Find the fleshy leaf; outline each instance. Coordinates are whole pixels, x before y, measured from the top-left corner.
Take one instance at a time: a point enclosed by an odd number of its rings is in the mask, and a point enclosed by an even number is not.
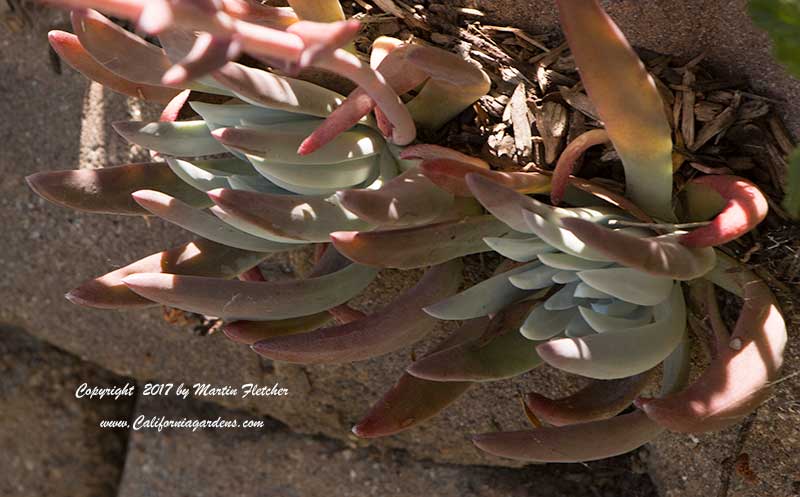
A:
[[[608,133],[604,130],[589,130],[578,136],[570,143],[566,147],[559,158],[553,173],[552,184],[551,200],[554,205],[560,204],[562,200],[571,175],[578,159],[591,147],[602,144],[609,143]]]
[[[154,306],[158,304],[129,290],[121,281],[128,276],[139,273],[165,273],[202,276],[213,278],[232,278],[258,264],[267,256],[263,253],[244,251],[201,239],[164,252],[157,253],[85,283],[69,292],[65,297],[75,304],[102,309],[115,309]]]
[[[490,248],[506,258],[519,262],[529,262],[537,259],[540,254],[548,253],[555,250],[552,246],[542,241],[537,237],[525,238],[521,239],[517,238],[494,238],[488,237],[483,240]]]
[[[416,286],[403,293],[384,309],[363,319],[345,325],[322,329],[304,334],[274,338],[256,343],[253,348],[257,353],[274,360],[306,364],[354,362],[383,355],[413,344],[428,334],[436,325],[437,321],[422,311],[425,306],[442,299],[456,291],[462,280],[462,262],[452,261],[432,268],[426,273]],[[333,288],[338,294],[343,289]]]
[[[438,319],[445,320],[464,320],[476,318],[496,313],[513,303],[521,300],[533,294],[531,291],[521,290],[510,283],[509,276],[527,271],[532,267],[538,266],[538,261],[502,273],[482,281],[462,292],[425,308],[425,312]]]
[[[253,175],[258,175],[250,164],[234,158],[230,159],[196,160],[190,161],[169,157],[165,160],[172,171],[182,180],[198,190],[205,192],[215,189],[229,187],[229,180],[232,176]],[[162,192],[158,188],[152,188]]]
[[[227,151],[211,134],[204,121],[150,122],[127,121],[113,123],[114,129],[129,142],[163,154],[181,157],[196,157],[223,153]]]
[[[411,160],[430,161],[444,159],[457,162],[487,170],[491,169],[488,163],[481,159],[467,155],[450,148],[439,145],[429,144],[418,144],[405,147],[400,154],[400,158],[404,160]]]
[[[233,91],[240,99],[257,106],[320,117],[325,117],[341,104],[344,98],[337,93],[304,81],[280,76],[258,69],[249,67],[236,63],[230,63],[212,74],[215,79]]]
[[[48,35],[50,45],[63,60],[86,77],[120,94],[149,101],[167,104],[181,91],[158,85],[150,85],[134,82],[126,79],[107,69],[93,58],[81,44],[77,36],[63,31],[53,30]]]
[[[616,379],[636,375],[653,368],[673,352],[685,335],[686,311],[680,284],[675,282],[669,299],[654,308],[655,319],[653,323],[633,328],[617,330],[581,338],[559,339],[539,345],[536,350],[548,364],[571,373],[598,379]]]
[[[538,305],[530,314],[520,328],[520,333],[525,339],[538,341],[547,340],[564,332],[568,325],[578,313],[575,309],[559,310],[547,310],[544,305]]]
[[[635,269],[627,268],[613,267],[602,269],[582,271],[578,273],[580,279],[592,287],[619,299],[638,305],[649,306],[657,305],[667,299],[673,289],[672,278],[653,276]]]
[[[252,345],[259,341],[280,336],[292,335],[312,331],[327,324],[332,318],[330,312],[324,311],[319,313],[286,320],[264,321],[237,321],[226,325],[222,330],[228,338],[235,342],[248,345]]]
[[[151,190],[139,190],[132,195],[135,201],[149,212],[204,238],[221,244],[245,250],[268,253],[283,252],[296,249],[301,245],[294,244],[286,244],[260,238],[236,229],[210,214],[194,208],[166,194]]]
[[[353,433],[360,438],[374,438],[388,436],[410,429],[433,417],[463,394],[474,383],[470,382],[437,382],[420,379],[405,372],[399,380],[369,411],[353,428]],[[468,321],[450,337],[437,346],[432,353],[449,348],[482,335],[488,324],[487,318]]]
[[[551,180],[549,176],[539,173],[520,173],[516,172],[508,173],[489,170],[478,166],[449,159],[435,159],[431,160],[424,160],[420,165],[420,170],[425,176],[442,189],[460,197],[472,197],[473,194],[466,182],[466,175],[473,174],[483,176],[497,183],[521,193],[529,194],[540,193],[547,193],[550,189]]]
[[[571,463],[598,460],[626,453],[640,447],[660,434],[664,430],[640,411],[608,419],[559,427],[545,427],[528,431],[506,432],[481,434],[472,438],[477,447],[493,455],[522,461]]]
[[[227,214],[240,222],[233,226],[258,236],[263,233],[281,238],[312,242],[323,243],[330,241],[330,233],[342,230],[353,230],[372,229],[371,225],[359,219],[339,205],[337,196],[328,197],[266,194],[237,190],[224,189],[209,191],[209,195]]]
[[[663,102],[653,79],[622,33],[596,0],[558,0],[562,25],[584,85],[604,124],[609,136],[624,163],[628,196],[649,214],[671,222],[675,218],[671,206],[672,194],[672,147],[671,130],[664,112]]]
[[[720,256],[721,270],[726,272],[728,279],[732,279],[743,298],[744,304],[732,335],[727,343],[717,343],[718,355],[699,378],[685,390],[657,399],[638,399],[637,404],[651,419],[673,431],[693,433],[701,433],[720,430],[739,422],[769,397],[771,384],[777,378],[787,341],[786,325],[773,295],[766,284],[753,273],[742,268],[730,258]]]
[[[686,195],[708,195],[711,190],[727,200],[727,204],[710,225],[698,228],[680,238],[680,242],[686,246],[699,248],[717,246],[736,239],[753,229],[765,218],[769,210],[769,206],[766,198],[756,185],[749,181],[739,177],[723,175],[709,175],[694,179],[688,184],[693,188],[686,191]]]
[[[416,123],[427,129],[436,130],[454,118],[488,92],[491,86],[490,78],[479,68],[458,55],[433,47],[422,45],[413,45],[408,51],[407,62],[426,72],[430,78],[415,98],[408,103],[408,108]]]
[[[191,312],[229,319],[254,320],[281,320],[314,314],[345,303],[357,295],[373,281],[378,270],[357,264],[352,264],[330,274],[303,280],[268,282],[263,283],[171,274],[141,273],[125,277],[122,282],[137,294],[165,305]]]
[[[654,369],[632,377],[614,380],[592,380],[588,385],[572,395],[558,399],[551,399],[539,394],[534,393],[528,394],[525,398],[525,404],[540,420],[555,426],[562,426],[588,422],[610,418],[618,414],[628,407],[654,376]]]
[[[454,199],[452,195],[441,190],[416,169],[412,169],[389,181],[378,190],[358,189],[344,190],[337,194],[342,206],[363,220],[377,226],[388,227],[414,226],[432,222],[452,213]]]
[[[337,232],[331,234],[331,240],[338,250],[350,259],[369,266],[403,269],[419,268],[442,263],[463,256],[489,251],[491,249],[483,241],[484,236],[500,237],[509,235],[511,230],[503,223],[491,216],[477,216],[458,221],[440,223],[426,226],[383,231],[361,232]]]
[[[96,169],[86,169],[62,171],[53,171],[37,173],[26,178],[29,185],[37,194],[56,204],[77,210],[95,213],[130,215],[148,215],[147,211],[139,206],[131,197],[131,193],[144,189],[155,189],[176,197],[196,207],[205,207],[212,204],[202,192],[197,191],[174,174],[165,163],[142,163]]]
[[[632,236],[620,231],[615,231],[581,219],[563,219],[562,225],[589,246],[601,252],[610,259],[622,265],[656,276],[663,276],[678,280],[691,280],[701,277],[713,269],[716,262],[715,252],[710,248],[689,248],[678,242],[678,238],[671,235],[649,238]]]
[[[529,371],[541,365],[542,361],[536,352],[535,345],[518,333],[518,329],[530,310],[533,302],[521,302],[494,316],[484,337],[447,349],[414,362],[406,371],[419,378],[435,381],[494,381],[514,377]]]

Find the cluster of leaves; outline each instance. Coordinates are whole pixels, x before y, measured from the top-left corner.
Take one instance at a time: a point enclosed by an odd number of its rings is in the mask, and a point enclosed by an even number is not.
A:
[[[167,161],[88,170],[39,173],[28,180],[37,193],[59,204],[92,212],[158,216],[202,237],[197,241],[141,260],[77,287],[67,297],[78,304],[114,309],[161,305],[226,319],[225,335],[271,359],[304,364],[360,361],[396,351],[427,336],[441,319],[461,321],[464,325],[427,356],[415,362],[353,430],[360,437],[386,436],[409,429],[437,414],[475,383],[512,378],[544,364],[594,379],[586,389],[560,400],[530,394],[526,399],[528,414],[551,425],[530,431],[478,435],[474,443],[490,453],[522,460],[560,462],[598,459],[635,449],[665,429],[701,433],[734,424],[763,401],[780,367],[787,332],[773,296],[762,281],[713,248],[747,233],[767,215],[767,201],[755,185],[739,177],[718,175],[694,178],[684,186],[677,210],[673,204],[673,140],[656,85],[631,47],[596,0],[559,0],[561,20],[584,85],[605,127],[582,135],[568,145],[553,172],[497,172],[481,160],[435,145],[410,145],[419,126],[437,129],[488,91],[487,75],[450,53],[381,37],[375,42],[368,67],[343,48],[354,34],[335,1],[321,10],[332,23],[309,26],[293,17],[307,4],[295,0],[295,11],[270,9],[254,3],[175,0],[168,2],[63,0],[72,6],[96,6],[133,20],[160,39],[162,48],[124,31],[95,11],[74,11],[75,34],[51,32],[54,49],[84,74],[120,92],[167,103],[161,122],[116,124],[119,133]],[[429,268],[419,282],[381,310],[367,317],[346,306],[384,269]],[[611,142],[625,166],[627,192],[625,196],[571,175],[574,164],[589,147]],[[699,379],[686,388],[689,367],[685,283],[692,301],[704,309],[715,330],[714,359]],[[308,244],[325,244],[308,279],[283,282],[266,282],[256,266],[269,254]],[[232,61],[240,49],[286,71],[313,65],[350,77],[360,86],[347,99],[312,84]],[[494,250],[507,258],[494,276],[461,292],[463,256]],[[734,333],[729,333],[718,313],[714,285],[745,298]],[[640,397],[661,362],[664,370],[660,398]],[[203,103],[204,92],[224,96],[225,104]],[[553,206],[529,196],[548,193]],[[689,233],[678,222],[701,223]],[[198,117],[177,121],[178,114],[190,111]],[[637,411],[617,416],[634,401]]]
[[[773,41],[775,55],[796,77],[800,77],[800,1],[794,0],[750,0],[750,13],[757,25],[769,33]],[[796,218],[800,217],[800,150],[796,150],[789,159],[789,172],[787,184],[787,195],[783,205],[790,214]]]

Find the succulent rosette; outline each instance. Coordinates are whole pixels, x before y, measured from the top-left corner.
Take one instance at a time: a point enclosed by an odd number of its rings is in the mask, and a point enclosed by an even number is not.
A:
[[[475,383],[509,379],[546,364],[593,380],[582,390],[560,400],[529,393],[525,406],[530,419],[548,424],[529,431],[476,435],[476,446],[492,454],[526,461],[571,462],[598,459],[634,450],[663,431],[704,432],[735,424],[764,401],[781,365],[787,330],[767,284],[716,248],[752,230],[767,214],[768,202],[753,182],[726,175],[696,177],[674,192],[673,138],[658,88],[633,49],[596,0],[558,0],[561,21],[583,83],[604,127],[588,131],[566,146],[553,172],[499,172],[482,160],[436,145],[414,145],[417,126],[436,130],[489,91],[487,74],[459,57],[431,47],[378,37],[366,64],[352,52],[358,24],[345,20],[338,2],[291,2],[294,11],[237,0],[109,1],[58,0],[77,9],[93,7],[130,20],[160,41],[160,47],[124,30],[93,10],[73,12],[75,35],[55,31],[49,36],[56,52],[84,74],[121,93],[167,104],[160,121],[116,123],[115,128],[127,139],[152,151],[160,161],[90,170],[46,172],[28,178],[37,193],[56,203],[90,212],[161,217],[199,236],[196,241],[146,258],[81,285],[67,295],[73,302],[106,309],[163,305],[225,319],[225,334],[270,359],[305,364],[360,361],[396,351],[423,339],[444,319],[463,322],[454,334],[416,362],[353,429],[362,438],[385,436],[412,428],[437,414]],[[428,268],[420,282],[368,317],[345,306],[384,269]],[[625,194],[571,175],[574,164],[589,147],[611,143],[625,166]],[[311,274],[303,280],[268,282],[255,267],[271,253],[325,242]],[[689,386],[688,318],[692,305],[702,307],[714,330],[713,361]],[[462,257],[494,251],[506,259],[494,275],[462,291]],[[291,76],[306,68],[328,70],[352,80],[358,87],[346,97]],[[715,287],[745,299],[735,330],[729,332],[720,316]],[[659,366],[663,365],[659,398],[641,397]],[[260,67],[236,62],[243,53],[259,61]]]

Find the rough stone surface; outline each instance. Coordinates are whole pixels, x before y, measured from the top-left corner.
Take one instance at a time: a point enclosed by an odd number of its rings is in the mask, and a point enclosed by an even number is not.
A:
[[[0,327],[0,455],[0,496],[23,497],[38,495],[54,497],[105,497],[114,495],[122,473],[121,469],[126,452],[127,431],[100,429],[100,419],[127,419],[133,408],[134,397],[126,397],[116,401],[112,399],[76,399],[74,393],[80,384],[87,382],[98,387],[122,385],[133,380],[118,377],[41,342],[17,329]]]
[[[132,433],[119,497],[140,497],[160,495],[189,496],[243,495],[273,497],[326,497],[332,495],[345,497],[386,496],[407,497],[429,495],[441,497],[502,497],[510,496],[545,497],[567,495],[578,497],[604,495],[645,496],[650,488],[642,475],[625,473],[605,465],[588,469],[578,466],[556,468],[532,467],[516,470],[446,465],[414,460],[404,451],[379,451],[361,448],[324,438],[298,436],[274,421],[267,420],[263,429],[216,429],[192,431],[169,429],[162,432],[143,430]],[[136,415],[165,417],[169,419],[197,419],[254,420],[253,416],[233,411],[223,411],[210,404],[166,398],[140,398]]]

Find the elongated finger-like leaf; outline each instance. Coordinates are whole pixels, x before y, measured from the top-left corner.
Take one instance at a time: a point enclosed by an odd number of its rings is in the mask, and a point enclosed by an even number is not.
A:
[[[694,179],[690,182],[685,194],[690,197],[697,196],[707,196],[714,191],[727,201],[727,205],[717,216],[710,225],[698,228],[680,238],[680,243],[690,247],[710,247],[724,244],[741,236],[753,229],[766,217],[769,207],[766,197],[752,182],[739,177],[723,175],[709,175]]]
[[[488,92],[491,86],[491,80],[480,68],[457,55],[435,47],[420,45],[414,45],[409,48],[407,59],[408,63],[424,71],[430,78],[415,98],[408,103],[408,108],[418,125],[435,131],[457,116]]]
[[[640,447],[660,434],[664,429],[649,419],[644,413],[639,411],[608,419],[559,427],[545,427],[528,431],[506,432],[481,434],[473,437],[473,441],[478,448],[494,455],[517,460],[533,462],[553,462],[566,463],[583,462],[602,459],[626,453]]]
[[[553,277],[558,274],[561,270],[540,264],[534,264],[527,271],[516,273],[509,276],[509,281],[515,286],[523,290],[538,290],[550,287],[554,285]]]
[[[577,161],[587,150],[593,146],[610,142],[608,134],[605,130],[590,130],[580,135],[571,142],[567,146],[562,153],[553,172],[552,183],[551,201],[554,205],[558,205],[562,200],[571,175]]]
[[[404,160],[411,160],[430,161],[444,159],[458,162],[488,170],[491,169],[488,163],[483,160],[440,145],[428,144],[418,144],[405,147],[400,154],[400,158]]]
[[[517,376],[538,367],[543,362],[536,352],[534,343],[521,336],[518,330],[534,304],[530,302],[522,302],[498,314],[493,318],[484,337],[431,355],[413,363],[407,370],[413,376],[434,381],[495,381]]]
[[[227,151],[211,134],[204,121],[150,122],[127,121],[129,122],[113,122],[114,129],[129,142],[163,154],[181,157],[196,157],[223,153]]]
[[[131,193],[144,189],[155,189],[176,197],[195,207],[204,207],[211,204],[204,194],[196,190],[176,176],[165,163],[142,163],[96,169],[86,169],[63,171],[53,171],[37,173],[26,178],[29,185],[37,194],[50,201],[59,205],[83,211],[97,213],[129,215],[148,215],[147,211],[138,205],[131,197]]]
[[[700,433],[720,430],[739,422],[768,398],[772,381],[776,379],[781,366],[787,339],[786,325],[773,295],[765,283],[753,273],[742,268],[734,261],[726,257],[721,264],[743,295],[744,304],[729,343],[717,343],[718,355],[700,377],[685,390],[657,399],[639,399],[636,404],[645,411],[649,417],[661,425],[678,432]]]
[[[215,79],[234,92],[237,97],[253,105],[274,109],[320,117],[325,117],[341,104],[344,98],[335,92],[301,80],[279,76],[269,72],[235,63],[230,63],[212,74]]]
[[[170,102],[180,91],[176,89],[130,81],[107,69],[93,58],[81,44],[77,36],[63,31],[54,30],[48,33],[48,39],[52,47],[63,60],[86,77],[118,93],[135,98],[166,104]]]
[[[636,237],[583,220],[582,219],[563,219],[562,225],[589,246],[599,251],[612,260],[618,263],[652,275],[669,277],[678,280],[691,280],[701,277],[713,269],[716,262],[715,251],[710,248],[689,248],[682,245],[676,237],[670,236],[647,238]]]
[[[474,196],[465,179],[468,174],[475,174],[483,176],[499,184],[503,185],[520,193],[531,194],[549,192],[551,179],[549,176],[539,173],[508,173],[486,169],[478,166],[449,159],[435,159],[431,160],[424,160],[420,165],[420,171],[429,179],[439,187],[457,196],[466,197]]]
[[[383,138],[375,131],[367,127],[361,126],[341,134],[321,151],[305,156],[299,156],[296,152],[299,141],[318,125],[319,119],[307,119],[302,121],[284,122],[268,125],[249,125],[245,128],[225,128],[214,132],[214,136],[226,145],[253,154],[260,155],[271,161],[288,164],[306,165],[311,164],[338,164],[358,158],[374,156],[381,152],[384,142]]]
[[[559,0],[558,5],[565,34],[588,94],[605,125],[606,130],[624,164],[628,196],[649,214],[667,220],[673,220],[672,202],[672,147],[671,130],[666,117],[662,100],[653,79],[622,33],[596,0]]]
[[[525,321],[520,328],[520,335],[529,340],[541,341],[549,339],[564,332],[568,325],[578,313],[575,309],[559,310],[549,310],[543,305],[539,305],[530,313]]]
[[[172,171],[181,179],[198,190],[205,192],[215,189],[228,187],[231,176],[258,175],[250,164],[235,158],[229,159],[197,160],[185,160],[168,157],[167,163]]]
[[[428,77],[423,72],[403,63],[409,47],[399,40],[387,37],[380,37],[373,42],[371,57],[371,66],[379,72],[398,95],[402,95],[415,88],[425,81]],[[313,152],[324,146],[341,133],[354,126],[372,111],[375,107],[375,102],[363,88],[356,88],[347,98],[344,103],[327,117],[325,121],[306,138],[298,149],[299,155],[305,155]]]
[[[122,282],[137,294],[165,305],[187,311],[229,319],[254,320],[270,320],[287,319],[314,314],[342,304],[359,294],[378,275],[376,269],[352,263],[343,269],[320,277],[301,280],[270,282],[254,282],[169,274],[141,273],[125,277]]]
[[[72,20],[73,28],[81,43],[96,60],[110,71],[130,81],[162,87],[161,79],[164,73],[171,67],[172,63],[162,49],[147,42],[138,36],[122,28],[95,10],[72,10]]]
[[[328,197],[281,195],[275,195],[236,190],[225,189],[208,192],[209,196],[228,214],[242,222],[240,228],[252,233],[251,227],[282,238],[321,243],[330,242],[330,233],[342,230],[352,230],[371,229],[371,225],[359,219],[339,205],[337,196]]]
[[[564,209],[548,206],[530,197],[523,195],[478,174],[467,174],[466,181],[471,191],[484,207],[496,217],[518,232],[535,234],[550,245],[562,251],[588,259],[602,261],[608,260],[598,252],[591,249],[569,232],[554,224],[565,218],[578,217],[597,222],[616,217],[615,213],[601,209]]]
[[[337,232],[331,234],[331,240],[338,250],[352,260],[371,266],[404,269],[418,268],[437,264],[467,255],[489,251],[490,249],[482,239],[487,236],[500,237],[509,235],[511,230],[502,222],[491,216],[469,217],[463,220],[418,227],[383,231],[361,232]]]
[[[121,281],[128,276],[139,273],[165,273],[204,276],[211,278],[232,278],[256,265],[266,257],[264,253],[245,251],[225,246],[206,240],[201,239],[170,250],[152,255],[95,279],[91,280],[72,290],[66,295],[67,299],[76,304],[95,308],[110,309],[155,306],[156,303],[129,290]]]
[[[324,311],[319,313],[286,320],[264,321],[237,321],[226,325],[223,330],[226,336],[235,342],[248,345],[252,345],[259,341],[279,336],[291,335],[308,332],[323,326],[332,319],[330,312]]]
[[[616,330],[633,328],[647,324],[652,321],[652,309],[644,307],[634,310],[634,312],[625,316],[617,316],[601,313],[587,307],[580,307],[579,310],[583,318],[592,329],[599,333],[610,332]]]
[[[628,407],[654,376],[654,370],[631,377],[615,380],[592,380],[588,385],[572,395],[558,399],[551,399],[539,394],[533,393],[526,395],[525,404],[540,420],[555,426],[562,426],[588,422],[610,418],[618,414]]]
[[[398,381],[370,410],[353,428],[353,433],[360,438],[374,438],[392,435],[412,428],[433,417],[463,394],[474,383],[470,382],[438,382],[419,379],[405,372]],[[488,325],[488,319],[484,318],[468,321],[450,337],[437,346],[432,353],[457,345],[462,342],[477,338],[483,334]]]
[[[551,252],[555,250],[552,246],[542,241],[538,237],[524,238],[494,238],[488,237],[483,240],[490,248],[507,258],[519,262],[528,262],[537,259],[540,254]]]
[[[613,267],[602,269],[582,271],[577,274],[581,280],[596,289],[622,300],[633,304],[647,306],[654,306],[666,300],[673,288],[673,279],[660,276],[653,276],[634,269]]]
[[[452,212],[454,196],[440,189],[416,169],[411,169],[390,181],[377,190],[355,189],[340,191],[338,195],[341,205],[361,219],[377,226],[395,227],[419,225],[432,222]]]
[[[491,277],[458,294],[424,308],[425,312],[438,319],[445,320],[464,320],[476,318],[496,313],[513,303],[528,297],[534,292],[519,289],[508,280],[510,276],[527,271],[538,265],[538,263],[527,264]]]
[[[624,211],[636,219],[644,223],[655,223],[654,219],[633,202],[623,195],[607,188],[599,183],[581,178],[573,177],[569,179],[569,185],[577,189],[590,194],[599,199]]]
[[[436,320],[427,315],[422,308],[455,292],[462,281],[462,265],[460,261],[452,261],[430,269],[416,286],[402,294],[384,309],[363,319],[345,325],[323,329],[305,334],[274,338],[256,343],[253,347],[256,352],[271,359],[295,363],[337,363],[364,360],[386,354],[412,344],[427,335],[436,324]]]
[[[296,244],[286,244],[265,239],[237,230],[214,216],[192,207],[166,194],[151,190],[139,190],[132,195],[135,201],[149,212],[204,238],[225,245],[250,251],[272,253],[293,250],[300,246]]]
[[[536,350],[548,364],[568,372],[598,379],[614,379],[623,378],[639,374],[654,367],[673,352],[685,335],[686,311],[680,284],[675,282],[668,300],[654,307],[655,322],[635,328],[618,330],[579,338],[559,339],[539,345]]]

